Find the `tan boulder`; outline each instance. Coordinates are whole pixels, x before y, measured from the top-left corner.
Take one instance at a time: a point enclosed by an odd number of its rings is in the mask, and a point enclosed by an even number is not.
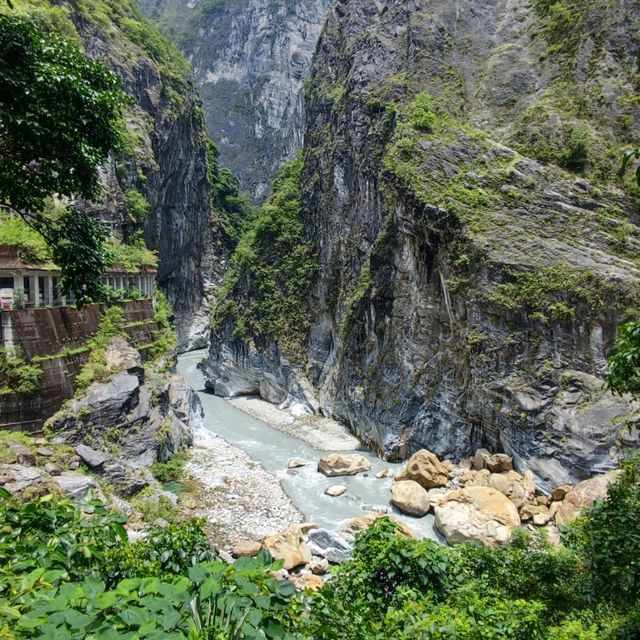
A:
[[[515,505],[502,493],[490,487],[467,487],[453,492],[443,498],[435,508],[437,527],[450,544],[472,541],[493,545],[505,543],[510,539],[514,529],[520,525],[520,519]]]
[[[473,459],[473,467],[478,470],[487,469],[493,473],[500,473],[510,471],[513,469],[513,465],[512,458],[506,454],[502,453],[491,454],[487,449],[478,449]]]
[[[309,568],[313,574],[318,575],[323,575],[327,573],[329,569],[329,561],[325,558],[316,558],[311,561]]]
[[[619,471],[613,471],[606,474],[594,477],[585,481],[581,482],[567,493],[560,507],[555,515],[555,521],[558,526],[564,526],[570,523],[577,518],[584,509],[590,507],[596,500],[607,497],[608,487],[619,475]]]
[[[522,507],[519,512],[520,516],[522,522],[527,522],[533,519],[534,516],[538,514],[549,514],[548,508],[542,505],[537,505],[527,504]]]
[[[537,496],[536,499],[537,504],[542,506],[546,506],[548,507],[551,503],[551,499],[547,496]]]
[[[436,455],[425,449],[423,449],[414,454],[409,460],[405,466],[396,476],[396,480],[412,480],[421,485],[424,489],[428,489],[446,486],[449,480],[449,473],[445,465],[440,461]]]
[[[450,493],[452,489],[444,488],[433,488],[435,489],[430,489],[427,493],[429,499],[430,505],[433,508],[442,498]]]
[[[393,483],[391,489],[392,497],[390,502],[405,514],[421,517],[427,514],[430,509],[430,504],[429,497],[426,490],[419,484],[412,480],[402,480]]]
[[[489,479],[491,475],[490,471],[486,469],[482,469],[484,470],[469,472],[473,474],[473,476],[465,482],[465,486],[476,486],[485,487],[489,486]],[[466,473],[464,477],[462,478],[466,477]]]
[[[345,525],[342,529],[343,532],[350,534],[354,536],[358,533],[364,531],[369,528],[373,522],[380,518],[385,517],[392,521],[398,527],[398,534],[410,538],[416,538],[415,533],[406,525],[402,521],[395,517],[376,513],[371,513],[354,519]]]
[[[555,516],[562,505],[562,501],[556,501],[551,503],[549,507],[549,512],[551,516],[551,518],[555,518]]]
[[[236,558],[245,557],[256,557],[260,551],[262,547],[260,543],[253,541],[244,540],[237,542],[232,551],[232,555]]]
[[[283,560],[284,564],[284,569],[289,570],[301,565],[309,563],[313,557],[307,544],[304,539],[304,535],[299,525],[294,525],[282,532],[268,537],[264,539],[263,545],[271,554],[276,560]]]
[[[551,515],[547,512],[545,513],[538,513],[533,516],[533,524],[536,526],[544,526],[548,524],[551,520]]]
[[[347,487],[344,485],[332,485],[325,490],[325,494],[331,497],[338,497],[342,495],[347,491]]]
[[[363,456],[356,454],[331,454],[322,458],[318,464],[318,471],[329,477],[342,476],[351,476],[371,469],[371,463]]]
[[[456,473],[456,468],[454,464],[450,461],[448,460],[443,460],[441,463],[443,468],[445,469],[451,479]]]
[[[535,482],[531,473],[527,471],[524,476],[514,471],[509,471],[505,473],[492,473],[488,479],[488,485],[504,494],[519,508],[533,500],[535,496]]]
[[[299,590],[307,590],[307,589],[315,591],[321,589],[324,585],[324,581],[322,577],[313,573],[305,572],[290,576],[290,580]]]

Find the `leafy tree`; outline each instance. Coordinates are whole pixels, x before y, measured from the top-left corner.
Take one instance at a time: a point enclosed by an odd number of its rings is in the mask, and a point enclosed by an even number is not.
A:
[[[640,398],[640,322],[631,322],[620,327],[618,337],[616,341],[614,353],[609,360],[609,375],[606,386],[615,393],[621,394],[630,394]]]
[[[588,587],[592,600],[610,600],[622,606],[640,602],[640,454],[636,453],[627,459],[623,465],[622,476],[609,486],[607,499],[596,502],[575,526],[568,541],[576,548],[584,559],[588,574]]]
[[[212,191],[214,211],[219,218],[219,222],[231,237],[236,240],[246,231],[256,215],[256,208],[250,204],[246,194],[240,194],[239,190],[240,186],[238,178],[229,170],[219,166],[219,150],[213,141],[209,140],[207,147],[207,154],[208,176]]]
[[[101,293],[101,281],[105,265],[103,254],[104,235],[96,223],[80,210],[72,208],[55,218],[43,214],[46,198],[55,195],[68,198],[99,199],[102,190],[98,170],[111,152],[119,148],[121,140],[121,113],[126,102],[119,77],[100,63],[89,59],[71,43],[55,35],[42,33],[32,21],[22,16],[0,15],[0,204],[15,211],[45,238],[62,272],[66,286],[75,292],[81,301],[98,297]]]

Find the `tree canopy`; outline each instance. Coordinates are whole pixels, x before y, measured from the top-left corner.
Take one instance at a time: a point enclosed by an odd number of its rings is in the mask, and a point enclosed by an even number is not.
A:
[[[91,60],[75,46],[57,35],[43,33],[34,22],[22,16],[0,15],[0,204],[14,210],[45,237],[60,268],[66,285],[82,299],[98,297],[105,265],[102,242],[104,237],[98,224],[76,207],[53,218],[43,214],[46,199],[51,196],[97,200],[102,192],[98,169],[121,144],[122,110],[127,101],[118,76],[99,62]],[[75,243],[79,251],[68,250],[68,243]]]

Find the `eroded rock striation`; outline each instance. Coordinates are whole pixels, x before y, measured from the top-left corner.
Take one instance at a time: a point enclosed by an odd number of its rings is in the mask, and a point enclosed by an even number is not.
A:
[[[224,232],[211,224],[212,196],[207,174],[207,137],[200,96],[187,61],[143,16],[133,0],[124,0],[106,12],[100,3],[74,4],[55,15],[73,24],[65,25],[67,32],[76,30],[87,55],[106,64],[122,77],[124,90],[134,99],[124,113],[127,126],[125,149],[102,169],[102,179],[105,189],[105,202],[87,206],[118,236],[126,240],[142,231],[147,246],[158,253],[158,284],[167,294],[175,311],[181,349],[204,347],[207,342],[207,321],[202,309],[212,283],[216,283],[220,265],[228,254]]]
[[[428,0],[394,3],[339,0],[329,15],[316,52],[307,100],[302,209],[306,237],[315,245],[318,267],[311,300],[300,300],[309,309],[308,361],[297,365],[277,340],[254,333],[240,338],[231,318],[217,326],[206,370],[211,388],[230,395],[260,391],[273,402],[298,402],[348,424],[355,434],[389,459],[402,459],[423,448],[457,460],[481,447],[510,454],[518,471],[531,470],[543,489],[582,479],[617,463],[616,442],[637,445],[640,405],[603,390],[606,361],[617,327],[637,304],[640,281],[638,208],[632,188],[615,181],[623,149],[640,135],[640,115],[634,107],[637,3],[628,0],[612,5],[601,0],[578,3],[565,22],[554,19],[544,1],[509,0],[444,3]]]
[[[178,45],[193,64],[197,81],[201,87],[208,126],[211,136],[219,142],[222,164],[229,167],[240,178],[243,188],[249,190],[257,200],[263,200],[268,191],[268,184],[278,166],[302,146],[303,122],[303,86],[310,69],[312,56],[330,0],[293,1],[289,0],[226,0],[194,3],[189,0],[141,0],[140,6]]]

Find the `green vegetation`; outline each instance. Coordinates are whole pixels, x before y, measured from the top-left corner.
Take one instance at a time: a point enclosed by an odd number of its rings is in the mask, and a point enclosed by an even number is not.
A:
[[[238,241],[242,234],[247,231],[257,214],[257,209],[250,204],[247,194],[239,194],[239,180],[227,169],[219,166],[219,151],[216,145],[209,139],[207,147],[207,157],[208,177],[212,189],[213,201],[213,220],[222,227],[234,241]]]
[[[141,345],[140,350],[149,350],[149,359],[153,361],[176,350],[177,340],[175,329],[172,322],[173,314],[170,303],[162,291],[157,291],[154,319],[158,325],[159,331],[156,339],[153,343],[146,345]]]
[[[151,466],[151,470],[155,478],[162,484],[166,484],[172,481],[178,481],[183,478],[184,466],[186,462],[186,458],[185,454],[181,452],[176,454],[169,460],[165,462],[157,462]]]
[[[79,208],[71,206],[59,218],[51,223],[45,233],[51,252],[52,260],[61,269],[62,291],[74,292],[76,297],[76,306],[80,307],[87,303],[100,301],[104,296],[104,277],[107,266],[107,258],[105,248],[106,232],[101,222],[90,217]]]
[[[141,233],[137,233],[132,236],[127,243],[121,241],[115,237],[111,237],[107,245],[108,255],[108,259],[112,266],[118,265],[123,268],[128,272],[135,273],[146,267],[156,268],[158,263],[158,257],[156,252],[147,248]]]
[[[145,540],[134,543],[109,547],[105,552],[105,577],[108,584],[116,585],[122,579],[156,577],[170,581],[174,576],[184,573],[191,567],[199,563],[213,560],[215,555],[202,528],[204,522],[196,520],[167,526],[162,528],[152,527],[149,535]]]
[[[30,364],[26,362],[19,350],[11,350],[0,347],[0,395],[14,393],[32,395],[38,392],[43,372],[41,368],[35,364]]]
[[[533,6],[542,22],[542,34],[549,44],[546,56],[561,54],[566,56],[570,59],[576,55],[585,35],[584,27],[594,0],[534,0]]]
[[[342,319],[342,329],[343,335],[346,335],[351,327],[359,306],[364,297],[368,292],[373,281],[370,263],[370,259],[367,259],[363,264],[358,280],[354,288],[345,300],[345,307]]]
[[[151,530],[148,540],[129,544],[121,517],[107,514],[99,502],[93,501],[81,508],[68,501],[48,497],[25,505],[13,500],[4,489],[0,489],[0,637],[15,640],[30,638],[55,638],[109,640],[119,638],[197,640],[265,638],[273,640],[294,640],[288,630],[293,620],[291,605],[296,589],[288,582],[277,583],[269,574],[282,565],[273,563],[265,552],[256,559],[242,559],[232,565],[216,560],[198,521]]]
[[[410,107],[410,116],[409,121],[411,126],[417,131],[424,133],[432,133],[437,120],[437,114],[433,111],[434,103],[432,96],[426,92],[421,92],[415,98]]]
[[[47,263],[50,259],[50,252],[42,236],[28,225],[20,216],[6,212],[0,212],[0,245],[16,246],[20,249],[21,257],[24,262],[36,264],[42,264]]]
[[[106,365],[106,350],[112,338],[122,333],[124,318],[123,309],[117,306],[112,306],[107,309],[101,319],[98,331],[87,343],[89,354],[88,360],[75,379],[75,385],[78,392],[84,391],[94,382],[102,382],[107,380],[110,375]]]
[[[310,321],[308,298],[316,266],[311,243],[302,240],[306,236],[300,214],[300,176],[303,158],[299,154],[296,159],[281,167],[274,182],[271,196],[248,231],[243,234],[232,257],[232,268],[228,273],[219,292],[218,302],[213,313],[213,323],[215,327],[228,319],[234,323],[236,336],[246,338],[251,335],[259,335],[264,338],[277,340],[281,348],[292,357],[301,357]]]
[[[614,393],[623,394],[630,394],[640,399],[640,322],[631,322],[620,327],[613,354],[609,360],[609,374],[607,385]]]
[[[624,155],[623,162],[621,170],[621,174],[625,174],[630,163],[635,160],[640,160],[640,148],[634,148],[626,151]],[[636,166],[634,174],[637,185],[640,187],[640,165]]]
[[[0,49],[4,52],[0,62],[0,138],[4,152],[0,158],[0,201],[27,216],[44,209],[46,198],[54,194],[70,197],[79,196],[91,201],[99,196],[101,189],[97,169],[120,144],[120,120],[122,110],[126,102],[119,77],[100,63],[90,60],[73,44],[55,35],[46,35],[30,20],[14,15],[0,15]],[[35,158],[39,163],[38,172],[31,167]]]
[[[101,193],[98,169],[121,143],[121,114],[126,102],[119,77],[100,63],[90,60],[72,43],[56,35],[44,33],[32,20],[21,16],[0,14],[0,48],[3,52],[0,62],[0,146],[4,151],[0,157],[0,203],[20,214],[25,221],[45,238],[53,260],[60,268],[65,289],[74,292],[80,304],[100,297],[105,266],[103,248],[104,234],[100,225],[78,209],[71,207],[52,219],[44,214],[47,197],[54,195],[95,200]]]
[[[141,193],[137,189],[132,188],[124,190],[124,198],[128,214],[132,222],[139,223],[145,222],[151,210],[151,205]]]
[[[524,309],[531,314],[536,314],[543,320],[550,319],[555,320],[570,319],[576,316],[576,309],[580,307],[582,317],[602,313],[611,300],[613,291],[601,277],[591,270],[576,270],[564,262],[524,272],[510,272],[511,281],[497,285],[488,298],[513,311]]]
[[[357,537],[352,559],[332,570],[332,577],[319,592],[298,593],[288,581],[276,582],[271,573],[279,568],[263,550],[256,559],[241,559],[232,564],[216,560],[198,521],[151,529],[149,539],[132,544],[127,541],[121,517],[107,514],[97,501],[80,508],[67,501],[49,497],[21,505],[0,488],[0,637],[9,639],[54,638],[109,640],[118,638],[212,640],[477,640],[635,640],[640,628],[640,456],[630,456],[619,479],[610,486],[608,498],[598,502],[564,533],[565,547],[550,547],[541,529],[534,533],[518,530],[509,544],[498,548],[467,545],[447,547],[431,540],[416,540],[397,535],[395,524],[383,517]]]

